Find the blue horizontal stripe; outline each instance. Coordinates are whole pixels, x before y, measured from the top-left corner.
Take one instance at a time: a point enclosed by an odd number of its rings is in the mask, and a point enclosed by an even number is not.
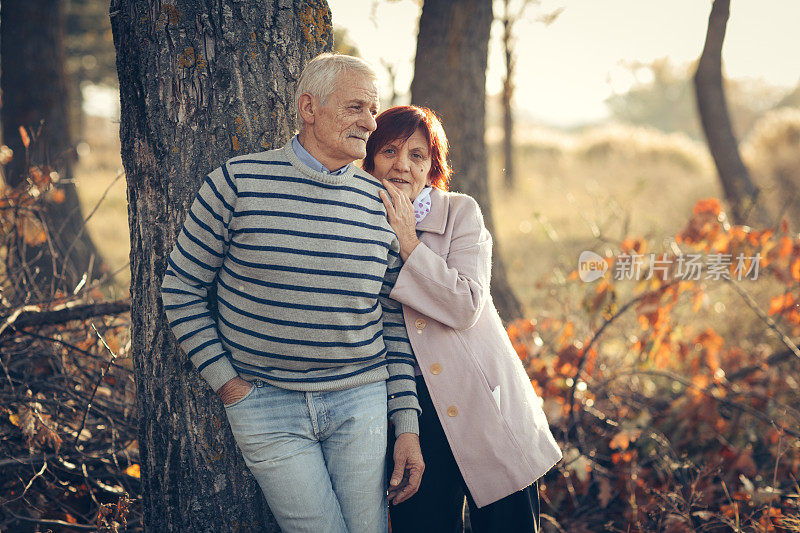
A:
[[[415,361],[412,361],[400,359],[392,359],[387,356],[387,361],[392,364],[404,364],[409,365],[413,367],[416,364]]]
[[[261,322],[279,325],[301,328],[323,330],[356,331],[364,330],[373,326],[380,322],[380,318],[368,322],[362,325],[343,325],[296,322],[271,318],[265,316],[252,313],[246,311],[235,307],[219,295],[218,302],[235,313]]]
[[[356,204],[333,200],[329,200],[304,196],[288,194],[263,192],[248,191],[239,194],[239,198],[262,198],[283,199],[316,204],[338,206],[356,210],[379,216],[386,217],[386,210],[375,210]]]
[[[383,328],[394,327],[398,327],[405,328],[405,324],[397,323],[384,322],[383,326],[385,327]]]
[[[393,230],[384,227],[357,221],[334,217],[305,214],[293,212],[266,210],[247,210],[235,212],[234,217],[238,218],[247,216],[272,217],[277,217],[334,223],[343,225],[359,227],[388,233],[394,235]]]
[[[207,311],[193,315],[185,316],[175,320],[174,322],[170,322],[170,327],[174,329],[176,326],[188,321],[193,320],[200,318],[211,318],[210,312]]]
[[[362,176],[356,173],[352,176],[356,179],[358,179],[376,188],[377,189],[381,189],[386,190],[378,180],[377,182],[377,178],[369,178],[365,176]]]
[[[277,377],[254,370],[250,370],[245,368],[233,361],[232,363],[235,369],[239,372],[260,377],[269,380],[285,382],[319,382],[332,381],[346,378],[365,373],[366,372],[386,365],[386,361],[381,361],[355,371],[339,375],[320,376],[309,378],[295,378]],[[281,370],[285,371],[287,370],[265,367],[264,370]],[[307,371],[330,370],[329,369],[311,369]]]
[[[217,344],[221,345],[219,339],[215,338],[210,339],[194,348],[186,354],[191,357],[203,350],[205,348],[212,345]]]
[[[383,310],[383,312],[386,313],[394,314],[398,314],[402,315],[402,308],[400,307],[394,308],[396,307],[391,306],[385,302],[385,300],[381,303]]]
[[[203,326],[195,330],[189,332],[183,335],[177,339],[178,343],[181,343],[187,339],[196,335],[202,331],[212,328],[215,328],[215,324],[211,323]]]
[[[356,260],[358,261],[375,262],[385,266],[389,261],[378,257],[361,255],[317,251],[275,246],[267,246],[246,244],[233,241],[231,244],[232,247],[266,252],[283,253],[316,257],[321,257]]]
[[[214,210],[206,201],[201,195],[197,195],[197,199],[200,204],[204,207],[211,216],[227,227],[227,225],[223,217]]]
[[[205,181],[214,194],[219,200],[227,210],[229,212],[233,212],[234,208],[227,202],[222,194],[217,190],[216,186],[210,176],[208,176]]]
[[[179,241],[176,241],[175,245],[177,249],[181,252],[183,256],[200,267],[211,272],[215,272],[219,269],[205,263],[199,259],[195,257],[181,246]]]
[[[222,353],[211,358],[203,362],[202,364],[198,365],[198,371],[202,371],[204,369],[209,365],[226,355],[224,351],[223,353]]]
[[[302,304],[297,304],[288,302],[269,300],[250,295],[231,287],[218,277],[218,284],[230,292],[244,298],[257,303],[279,307],[316,311],[335,312],[353,313],[358,314],[365,314],[373,312],[378,308],[377,300],[372,307],[364,309],[343,307],[321,306]]]
[[[285,265],[274,265],[250,262],[239,259],[232,255],[227,256],[234,262],[252,268],[266,270],[288,272],[322,276],[327,276],[358,279],[364,279],[376,281],[382,281],[383,277],[355,272],[347,272],[304,268]]]
[[[189,216],[199,227],[203,229],[212,236],[216,239],[220,241],[224,241],[223,237],[216,234],[216,232],[209,226],[202,221],[194,214],[192,210],[189,211]]]
[[[190,274],[177,266],[170,256],[168,259],[169,266],[173,269],[179,274],[199,284],[204,287],[207,287],[211,285],[211,282],[206,282]]]
[[[236,174],[237,179],[246,179],[267,180],[294,183],[299,183],[327,189],[352,192],[369,198],[382,206],[382,200],[378,197],[360,189],[348,186],[329,184],[309,179],[287,176],[267,175],[259,174]]]
[[[381,337],[382,331],[378,329],[371,338],[353,342],[317,341],[279,337],[258,332],[233,323],[229,321],[221,314],[218,317],[220,321],[233,330],[263,340],[287,345],[310,346],[328,348],[357,348],[367,346],[373,343]]]
[[[213,249],[196,237],[184,226],[183,230],[183,234],[190,240],[210,254],[216,257],[223,258],[224,254],[217,251]]]
[[[398,252],[396,252],[390,249],[390,244],[382,241],[352,237],[335,234],[312,233],[294,230],[266,228],[243,228],[231,230],[231,234],[275,234],[305,237],[315,239],[323,239],[357,243],[378,245],[387,249],[392,256],[399,256]]]
[[[241,160],[231,161],[228,163],[229,165],[248,164],[278,165],[279,166],[291,166],[291,163],[287,161],[271,161],[251,159],[239,159]]]
[[[181,289],[171,288],[165,287],[167,288],[162,288],[161,292],[171,294],[181,294],[194,296],[198,297],[198,294],[193,292]],[[170,275],[174,277],[178,277],[174,273],[167,271],[164,275]]]
[[[406,380],[416,381],[415,376],[411,375],[393,375],[393,376],[388,377],[387,382],[391,381]]]
[[[229,174],[225,164],[223,164],[221,168],[222,170],[223,175],[226,181],[233,192],[238,195],[238,189]]]
[[[220,331],[220,337],[230,346],[234,347],[243,352],[262,357],[273,359],[302,362],[323,363],[352,364],[365,362],[379,356],[378,354],[359,358],[338,358],[334,360],[329,357],[325,358],[315,357],[309,357],[280,354],[258,350],[242,345],[232,341]],[[385,351],[382,348],[381,352]]]
[[[336,294],[348,296],[367,298],[376,302],[372,309],[377,308],[377,304],[376,295],[371,293],[341,289],[302,286],[269,282],[241,275],[231,270],[227,265],[223,264],[222,270],[232,277],[236,279],[257,285],[272,288],[288,290],[299,292],[304,292],[326,294]]]
[[[162,307],[166,310],[172,310],[187,307],[193,305],[206,303],[202,299],[198,298],[199,299],[177,304],[165,305]]]
[[[409,342],[408,337],[395,337],[385,336],[384,339],[389,341],[393,341],[403,343],[407,343]]]
[[[417,397],[417,393],[413,391],[399,391],[401,392],[393,393],[388,396],[390,400],[399,397],[408,396],[412,396]]]

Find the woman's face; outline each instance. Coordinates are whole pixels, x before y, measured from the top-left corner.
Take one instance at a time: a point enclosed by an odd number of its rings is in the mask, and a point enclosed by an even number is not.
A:
[[[400,139],[390,142],[379,149],[374,157],[374,165],[373,176],[379,179],[386,179],[408,195],[412,201],[416,198],[428,182],[432,162],[427,140],[423,132],[419,128],[405,141]]]

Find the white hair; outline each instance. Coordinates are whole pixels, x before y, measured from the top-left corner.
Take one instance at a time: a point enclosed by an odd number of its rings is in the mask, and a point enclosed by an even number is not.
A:
[[[373,81],[377,81],[377,76],[370,64],[360,58],[342,54],[323,53],[317,56],[308,63],[302,73],[296,89],[294,102],[297,115],[297,124],[302,128],[303,122],[299,112],[299,100],[301,95],[309,94],[317,98],[324,105],[334,89],[340,75],[352,72],[361,73]]]

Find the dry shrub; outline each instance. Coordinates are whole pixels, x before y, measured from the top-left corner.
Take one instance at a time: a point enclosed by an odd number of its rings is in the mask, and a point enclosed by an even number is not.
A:
[[[656,129],[618,124],[612,124],[588,130],[580,136],[575,147],[575,154],[585,160],[607,162],[636,162],[653,166],[666,165],[685,172],[698,172],[708,165],[708,156],[698,143],[682,133],[664,133]]]
[[[666,245],[636,236],[615,244],[598,245],[609,267],[602,279],[583,284],[576,269],[564,280],[542,281],[542,290],[548,295],[531,319],[509,324],[508,333],[543,403],[543,407],[564,451],[564,458],[541,482],[545,531],[711,531],[796,532],[800,507],[800,437],[796,346],[800,340],[800,235],[791,232],[786,224],[761,230],[730,224],[719,200],[708,199],[698,202],[683,229]],[[698,278],[681,276],[677,269],[679,255],[704,254],[706,262],[718,253],[730,259],[718,278],[708,277],[708,266]],[[638,283],[613,276],[626,255],[638,255],[643,262]],[[738,257],[759,258],[758,267],[738,278],[737,273]],[[726,332],[730,322],[753,332],[747,339]],[[736,298],[721,306],[722,288],[732,289]],[[657,261],[670,265],[666,274],[659,273]]]
[[[768,204],[789,215],[791,221],[800,218],[800,109],[787,107],[775,110],[765,115],[755,126],[742,147],[743,157],[755,180],[762,188],[764,196]]]

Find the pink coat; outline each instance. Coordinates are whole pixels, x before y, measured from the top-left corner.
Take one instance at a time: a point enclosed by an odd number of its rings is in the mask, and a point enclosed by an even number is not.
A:
[[[413,348],[438,416],[465,481],[478,508],[492,503],[531,484],[549,470],[563,456],[552,435],[541,404],[499,318],[489,293],[491,270],[491,236],[485,228],[479,207],[471,197],[434,188],[431,192],[431,211],[417,226],[420,242],[405,262],[390,297],[403,304],[405,322]]]

